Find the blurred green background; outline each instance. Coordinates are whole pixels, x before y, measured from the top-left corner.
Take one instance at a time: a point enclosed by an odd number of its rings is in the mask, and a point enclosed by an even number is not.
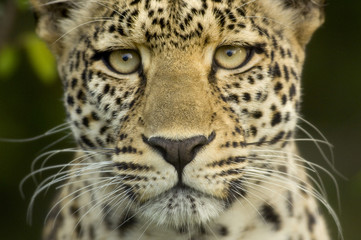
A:
[[[335,147],[335,166],[348,180],[344,180],[335,174],[339,184],[341,201],[337,201],[335,187],[329,177],[324,176],[330,202],[336,211],[342,223],[345,240],[359,240],[361,233],[361,1],[357,0],[343,1],[330,1],[326,9],[327,17],[326,23],[315,35],[307,50],[309,55],[306,62],[303,81],[304,85],[303,111],[304,117],[318,127]],[[56,74],[54,60],[46,49],[44,44],[34,36],[34,21],[26,0],[1,0],[0,5],[0,138],[26,138],[41,134],[47,130],[64,122],[65,116],[62,104],[62,88]],[[31,181],[25,184],[25,199],[22,199],[18,190],[21,179],[30,172],[31,161],[41,153],[42,148],[66,134],[65,133],[35,141],[20,143],[0,142],[0,229],[1,239],[40,239],[40,231],[51,197],[51,192],[45,196],[41,195],[35,205],[32,227],[26,223],[26,211],[31,195],[35,188]],[[304,143],[301,147],[302,154],[308,159],[327,167],[317,148],[311,143]],[[50,149],[59,149],[74,145],[70,137]],[[70,155],[60,154],[52,163],[69,161]],[[338,231],[330,219],[330,229],[336,240]],[[311,128],[307,128],[316,138],[320,138]]]

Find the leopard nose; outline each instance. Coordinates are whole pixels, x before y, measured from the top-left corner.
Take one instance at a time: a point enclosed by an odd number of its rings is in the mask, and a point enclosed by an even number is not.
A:
[[[178,173],[179,177],[179,181],[181,181],[182,172],[185,166],[192,161],[199,150],[206,145],[211,142],[214,138],[214,132],[208,138],[204,136],[195,136],[190,138],[179,140],[168,139],[160,137],[152,137],[148,139],[145,137],[143,137],[144,142],[145,142],[153,148],[160,152],[165,160],[169,163],[173,165]]]

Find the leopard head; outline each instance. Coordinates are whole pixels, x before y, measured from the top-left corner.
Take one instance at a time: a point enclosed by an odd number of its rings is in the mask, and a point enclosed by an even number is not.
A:
[[[286,169],[295,149],[293,138],[299,112],[301,71],[305,55],[304,49],[312,34],[323,22],[322,1],[310,0],[201,1],[133,0],[92,1],[81,0],[65,1],[31,0],[38,19],[38,34],[47,42],[57,58],[59,72],[64,88],[64,100],[69,123],[78,144],[85,154],[94,153],[88,160],[108,164],[104,176],[113,180],[106,187],[112,187],[113,201],[107,203],[111,208],[118,209],[121,204],[158,223],[176,226],[203,224],[219,216],[235,202],[253,201],[252,195],[257,187],[267,181],[267,175],[276,169]],[[277,159],[272,161],[267,158],[265,152]]]

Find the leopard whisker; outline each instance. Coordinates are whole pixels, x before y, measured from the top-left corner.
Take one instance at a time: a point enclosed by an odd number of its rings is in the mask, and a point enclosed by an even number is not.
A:
[[[75,229],[80,222],[90,213],[95,209],[104,204],[106,199],[115,194],[117,192],[112,191],[105,194],[104,193],[107,187],[112,186],[116,186],[120,184],[120,183],[116,177],[115,177],[111,179],[108,179],[106,184],[102,184],[102,185],[95,189],[93,189],[94,193],[94,195],[96,195],[95,191],[101,191],[101,194],[97,194],[98,196],[100,195],[103,197],[99,198],[95,197],[93,201],[92,199],[87,205],[82,206],[79,210],[79,211],[84,208],[85,208],[90,205],[91,206],[79,219],[77,223],[74,228]],[[105,207],[108,206],[108,202],[101,210],[98,214],[103,213]],[[121,187],[122,188],[118,189],[119,192],[123,190],[125,188]]]
[[[299,156],[295,154],[292,154],[294,160],[305,163],[306,164],[312,168],[315,168],[315,171],[314,171],[320,180],[321,184],[324,185],[322,179],[319,175],[318,170],[317,172],[316,168],[321,170],[323,172],[329,176],[332,181],[334,185],[336,190],[336,194],[338,199],[339,204],[340,202],[340,193],[336,178],[332,175],[330,171],[320,165],[316,164],[306,160]],[[268,150],[253,150],[251,151],[260,152],[264,152],[269,153],[267,152],[272,152],[276,154],[282,153],[284,151]],[[279,157],[278,155],[277,157]]]
[[[41,187],[36,189],[36,190],[33,194],[30,200],[29,206],[28,209],[28,222],[31,223],[32,213],[33,206],[38,195],[46,189],[47,189],[51,186],[57,183],[58,182],[62,181],[65,179],[60,179],[55,181],[55,180],[45,184]],[[98,170],[97,172],[99,172]]]
[[[143,230],[141,234],[138,239],[139,240],[140,240],[146,231],[150,226],[153,222],[154,220],[155,219],[150,219],[144,223],[143,226],[140,227],[140,231],[143,227],[144,228],[144,232]]]
[[[231,191],[234,192],[232,193],[238,195],[240,197],[248,203],[255,211],[261,218],[262,216],[262,215],[253,203],[245,197],[240,193],[235,191]],[[245,188],[243,186],[239,185],[238,187],[243,191],[245,191]],[[242,206],[242,204],[238,198],[234,196],[237,202],[239,202]]]
[[[329,142],[329,141],[323,133],[314,125],[310,122],[300,116],[297,116],[297,118],[309,126],[318,133],[325,142]],[[332,163],[334,164],[334,156],[332,148],[328,149],[330,150]]]
[[[279,175],[277,176],[284,176],[289,177],[289,180],[294,181],[295,184],[297,179],[298,182],[303,182],[303,180],[302,179],[297,177],[296,175],[290,174],[285,173],[274,169],[267,169],[267,172],[271,172],[277,174]],[[318,181],[307,173],[305,175],[309,178],[321,192],[322,195],[326,197],[327,197],[326,191],[325,191],[323,183],[321,186],[318,182]],[[252,169],[263,170],[262,168],[252,167]]]
[[[42,152],[50,148],[63,141],[69,137],[73,135],[72,134],[71,132],[59,138],[53,142],[49,144],[40,150],[40,152]]]
[[[55,219],[56,220],[61,211],[70,204],[70,203],[83,195],[87,194],[88,192],[93,191],[93,189],[92,187],[100,184],[101,183],[109,180],[109,178],[106,178],[106,179],[99,181],[101,182],[96,182],[85,186],[81,188],[77,189],[69,194],[63,197],[55,203],[48,213],[45,219],[45,223],[47,221],[50,216],[50,215],[55,209],[58,205],[59,205],[66,199],[73,195],[75,195],[75,197],[68,201],[65,205],[61,207],[56,216]],[[92,188],[91,189],[84,191],[82,191],[88,188]],[[87,179],[83,180],[86,181],[86,180]],[[102,187],[100,186],[99,186],[97,187]],[[55,220],[54,223],[56,222]]]
[[[33,137],[21,139],[14,139],[4,138],[0,138],[0,141],[14,143],[20,143],[29,142],[41,139],[42,138],[50,136],[63,131],[70,129],[70,126],[63,127],[66,125],[68,125],[68,123],[63,123],[51,129],[40,135]]]

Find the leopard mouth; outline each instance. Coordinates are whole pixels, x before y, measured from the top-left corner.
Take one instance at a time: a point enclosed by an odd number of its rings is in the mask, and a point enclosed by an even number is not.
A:
[[[225,207],[224,201],[193,189],[187,186],[180,186],[178,185],[140,205],[139,213],[147,219],[158,225],[167,225],[176,228],[180,228],[186,226],[200,226],[209,222],[221,214]]]

